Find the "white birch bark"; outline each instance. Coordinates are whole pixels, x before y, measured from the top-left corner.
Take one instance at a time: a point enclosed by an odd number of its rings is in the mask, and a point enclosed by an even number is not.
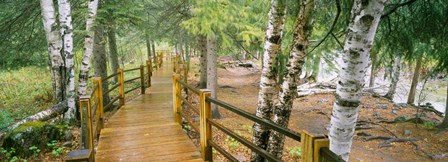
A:
[[[394,61],[393,70],[392,68],[393,73],[391,77],[391,84],[387,93],[385,96],[387,98],[391,100],[393,100],[396,91],[397,85],[397,84],[399,80],[401,65],[401,55],[396,55]]]
[[[361,94],[368,65],[370,52],[378,25],[385,5],[387,4],[388,0],[355,0],[352,8],[349,26],[343,53],[339,63],[340,67],[339,72],[339,81],[337,85],[336,98],[331,119],[329,136],[330,142],[330,150],[339,155],[346,161],[348,161],[354,132],[359,109]]]
[[[41,0],[40,3],[42,11],[44,30],[45,30],[48,47],[51,70],[51,74],[53,87],[53,100],[57,103],[61,102],[64,98],[65,95],[64,92],[63,70],[62,69],[64,66],[64,61],[61,52],[62,46],[62,42],[60,34],[58,30],[58,25],[56,19],[54,5],[52,0]]]
[[[271,7],[269,13],[268,12],[269,17],[268,28],[267,26],[266,34],[264,50],[263,58],[262,71],[260,82],[260,88],[258,98],[257,108],[256,112],[256,116],[266,119],[270,120],[272,114],[273,96],[275,92],[276,78],[276,71],[272,68],[274,68],[275,59],[279,52],[281,48],[281,43],[286,11],[285,4],[285,0],[271,0]],[[253,135],[253,142],[258,146],[266,150],[269,136],[269,132],[266,127],[262,126],[256,122],[253,127],[254,130]],[[264,161],[264,158],[257,154],[252,151],[251,161]]]
[[[72,24],[71,11],[70,0],[58,0],[59,21],[61,26],[61,30],[60,32],[62,37],[63,47],[63,52],[65,57],[66,77],[67,81],[65,89],[66,89],[66,97],[68,109],[64,115],[65,120],[73,120],[75,117],[76,108],[75,99],[76,94],[75,89],[75,78],[73,52],[73,29]]]
[[[80,69],[79,79],[78,96],[81,96],[86,95],[87,87],[88,83],[88,79],[90,67],[91,58],[93,51],[93,47],[94,33],[93,28],[92,28],[96,18],[98,3],[99,0],[90,0],[88,6],[88,15],[86,21],[86,30],[87,34],[85,36],[84,49],[84,53]]]
[[[277,124],[283,127],[288,127],[289,119],[294,100],[297,96],[297,85],[305,60],[308,43],[308,38],[311,33],[312,27],[313,16],[314,6],[314,0],[303,0],[301,3],[300,10],[297,19],[296,26],[294,30],[294,34],[293,42],[291,50],[290,57],[286,66],[286,73],[284,77],[278,97],[278,102],[274,106],[274,114],[273,121]],[[283,134],[273,131],[270,134],[267,151],[277,157],[281,159],[283,150],[285,136]]]
[[[207,89],[211,90],[211,97],[213,98],[217,98],[217,84],[218,86],[217,79],[217,40],[216,36],[210,36],[207,40],[207,84],[206,82]],[[221,118],[221,115],[216,105],[212,103],[212,114],[213,118],[217,119]]]

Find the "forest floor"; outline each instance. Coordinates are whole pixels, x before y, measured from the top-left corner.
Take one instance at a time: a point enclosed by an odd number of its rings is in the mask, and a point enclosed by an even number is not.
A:
[[[370,94],[363,94],[359,115],[357,128],[355,134],[350,157],[350,161],[448,161],[448,131],[440,131],[435,128],[436,124],[441,122],[442,118],[431,112],[419,112],[422,120],[417,123],[412,122],[417,112],[417,108],[405,105],[395,104],[385,98],[379,97],[375,97]],[[232,67],[221,66],[218,70],[218,93],[219,99],[251,113],[255,113],[259,88],[260,70],[256,68]],[[317,94],[295,99],[288,128],[300,133],[304,130],[318,134],[327,134],[334,100],[334,94]],[[252,122],[220,107],[220,111],[224,118],[220,120],[225,126],[233,130],[247,139],[251,140],[253,122]],[[214,130],[214,137],[220,145],[228,150],[241,161],[247,161],[251,158],[249,149],[221,132]],[[285,143],[284,156],[283,160],[288,161],[299,161],[301,153],[300,148],[300,143],[288,138]],[[192,59],[193,70],[190,74],[190,83],[197,83],[198,75],[194,74],[197,70],[197,60]],[[385,139],[377,139],[374,137],[397,139],[411,141],[405,142],[393,142],[387,143]],[[220,159],[223,157],[217,156],[215,157]]]

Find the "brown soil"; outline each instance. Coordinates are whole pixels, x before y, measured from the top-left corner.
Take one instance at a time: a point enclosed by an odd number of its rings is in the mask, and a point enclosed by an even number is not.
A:
[[[367,129],[357,129],[355,133],[352,149],[350,156],[350,161],[448,161],[447,157],[435,159],[431,159],[428,155],[434,156],[448,153],[448,131],[440,132],[430,127],[432,126],[428,121],[439,123],[442,118],[431,112],[423,112],[422,120],[427,121],[426,126],[409,122],[387,123],[399,117],[413,118],[416,113],[416,109],[412,107],[401,107],[383,98],[376,98],[369,94],[365,94],[363,98],[358,119]],[[241,67],[218,68],[218,80],[219,88],[218,93],[219,99],[249,112],[255,113],[259,86],[260,71]],[[295,99],[293,109],[289,124],[289,128],[297,132],[304,130],[327,135],[334,98],[334,94],[318,94]],[[225,118],[219,121],[229,128],[233,130],[247,139],[251,140],[253,122],[221,108],[220,111]],[[249,149],[234,141],[226,135],[214,129],[213,137],[217,143],[229,151],[240,160],[247,161],[251,158]],[[418,148],[411,142],[398,142],[392,143],[387,147],[378,147],[386,140],[372,140],[366,141],[366,136],[356,135],[362,132],[370,134],[373,136],[384,136],[400,138],[415,138],[419,140],[414,143],[420,148]],[[300,147],[300,143],[287,138],[282,160],[289,161],[299,161],[299,157],[293,156],[288,150],[295,148]],[[189,83],[194,84],[198,82],[197,71],[197,59],[192,59],[192,65],[196,64],[192,69],[190,75]],[[410,135],[404,135],[405,130],[411,131]],[[222,156],[215,156],[222,161]]]

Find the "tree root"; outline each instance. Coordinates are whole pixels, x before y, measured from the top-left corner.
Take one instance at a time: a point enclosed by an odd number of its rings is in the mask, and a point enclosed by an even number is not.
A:
[[[414,142],[420,139],[412,138],[392,138],[387,140],[378,146],[380,147],[378,148],[386,147],[390,147],[391,145],[391,143],[396,142]]]

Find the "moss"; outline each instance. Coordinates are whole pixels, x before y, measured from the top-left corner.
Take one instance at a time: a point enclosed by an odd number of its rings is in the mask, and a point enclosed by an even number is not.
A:
[[[46,123],[44,122],[37,121],[35,122],[28,122],[21,125],[13,130],[10,134],[11,134],[17,133],[24,132],[28,129],[33,128],[31,129],[40,128],[46,125]]]
[[[43,122],[30,122],[23,124],[10,132],[5,138],[3,142],[2,147],[6,149],[15,148],[15,155],[22,157],[30,157],[33,153],[27,148],[34,146],[42,150],[47,150],[47,143],[54,140],[59,140],[64,138],[64,126],[54,125],[56,124],[50,124]]]

